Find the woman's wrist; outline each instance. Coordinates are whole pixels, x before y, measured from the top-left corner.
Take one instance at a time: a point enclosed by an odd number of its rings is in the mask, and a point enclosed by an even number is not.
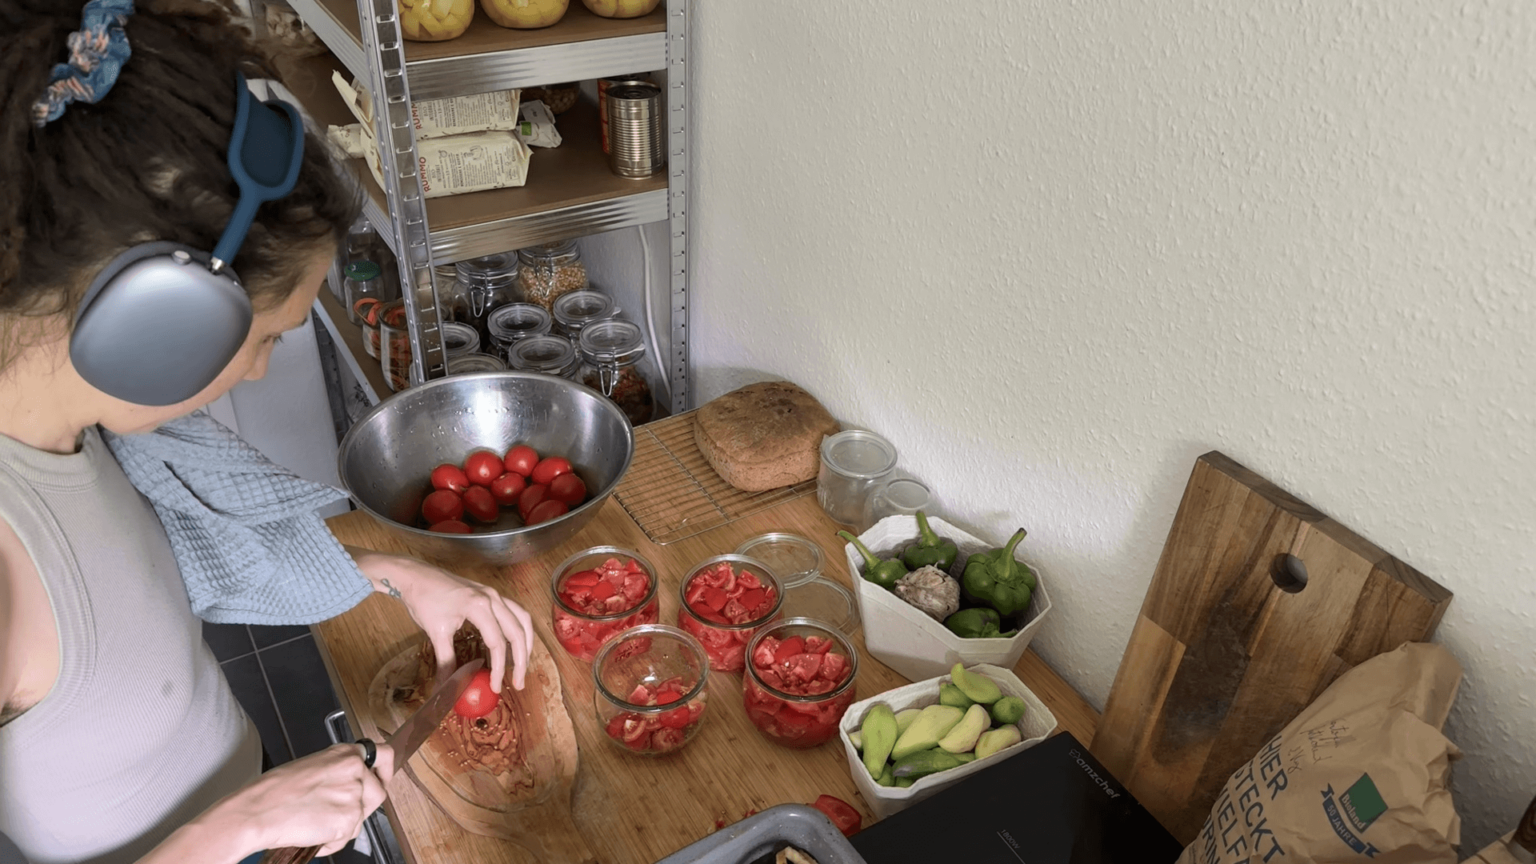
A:
[[[157,864],[174,862],[197,861],[201,864],[236,864],[251,855],[267,848],[267,844],[258,834],[258,829],[248,820],[227,812],[226,798],[174,831],[147,855],[139,860],[138,864]]]
[[[409,578],[409,568],[400,566],[401,562],[409,560],[397,556],[347,545],[346,550],[353,558],[359,569],[373,586],[375,591],[387,594],[400,600]]]

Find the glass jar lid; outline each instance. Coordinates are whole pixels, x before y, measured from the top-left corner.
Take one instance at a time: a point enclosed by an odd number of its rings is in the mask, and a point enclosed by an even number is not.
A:
[[[774,532],[754,537],[744,542],[735,550],[736,554],[746,556],[763,562],[777,576],[784,587],[789,588],[797,586],[816,578],[821,573],[822,553],[818,546],[806,538],[792,533]]]
[[[505,252],[461,261],[456,264],[456,272],[457,280],[470,287],[497,288],[505,287],[515,282],[516,270],[516,259],[513,253]]]
[[[579,290],[564,294],[553,302],[553,317],[567,332],[574,335],[593,322],[613,318],[617,313],[612,300],[606,295],[594,290]]]
[[[563,376],[573,369],[578,361],[575,349],[567,339],[553,336],[533,336],[519,341],[513,345],[509,352],[509,360],[511,367],[518,370]]]
[[[527,337],[549,334],[551,327],[551,314],[542,307],[529,303],[513,303],[498,307],[490,315],[487,321],[487,328],[492,339],[508,344]]]
[[[570,239],[552,243],[535,245],[518,250],[517,257],[522,263],[533,266],[548,266],[556,264],[567,263],[579,257],[575,241]]]
[[[862,479],[870,479],[883,476],[893,469],[897,460],[897,454],[893,445],[877,434],[863,430],[846,430],[823,439],[820,450],[822,461],[832,470],[844,476]]]
[[[471,326],[465,324],[453,322],[444,322],[442,326],[442,335],[445,352],[449,358],[476,353],[480,350],[481,343],[479,333]]]
[[[348,264],[345,269],[345,277],[356,282],[364,282],[379,278],[381,274],[381,269],[376,263],[366,260],[359,260]]]
[[[589,325],[582,330],[579,339],[580,350],[583,358],[596,365],[632,366],[646,354],[646,347],[639,327],[631,322],[620,320],[603,320]]]
[[[447,363],[447,374],[451,375],[466,374],[481,372],[498,372],[507,370],[506,363],[499,358],[492,355],[480,353],[469,353],[450,357]]]

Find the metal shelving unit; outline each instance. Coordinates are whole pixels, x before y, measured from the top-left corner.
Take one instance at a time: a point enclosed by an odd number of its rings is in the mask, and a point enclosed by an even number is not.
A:
[[[671,352],[656,363],[668,380],[672,414],[689,409],[687,163],[688,102],[686,60],[688,0],[666,0],[654,13],[637,19],[615,20],[596,17],[575,0],[560,23],[541,30],[519,31],[496,27],[481,11],[463,37],[435,44],[403,41],[395,0],[287,0],[333,54],[310,68],[309,81],[290,82],[294,93],[318,122],[336,125],[354,122],[328,84],[329,69],[338,67],[369,86],[385,183],[382,188],[365,168],[357,172],[365,192],[364,213],[397,256],[414,357],[428,380],[444,374],[437,295],[432,266],[549,241],[662,222],[668,225]],[[561,118],[562,147],[538,153],[524,187],[427,200],[421,195],[410,106],[412,101],[661,70],[667,72],[667,175],[632,181],[612,174],[598,144],[597,112],[584,103]],[[336,322],[330,310],[318,308],[340,345],[348,345],[345,319]],[[374,392],[377,382],[362,382]]]

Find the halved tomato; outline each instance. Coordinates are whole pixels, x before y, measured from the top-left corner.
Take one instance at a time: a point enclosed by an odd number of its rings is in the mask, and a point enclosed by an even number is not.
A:
[[[542,501],[531,510],[526,520],[528,525],[534,525],[557,518],[566,514],[569,508],[564,502],[550,499]]]
[[[587,488],[583,480],[572,472],[556,475],[549,483],[551,497],[563,501],[570,507],[575,507],[585,501],[587,496]]]
[[[562,457],[555,457],[551,456],[540,460],[532,470],[530,477],[533,483],[549,484],[558,476],[572,472],[573,467],[569,460]]]
[[[446,520],[431,525],[429,529],[431,532],[450,534],[468,534],[472,533],[471,527],[462,521],[454,520]]]

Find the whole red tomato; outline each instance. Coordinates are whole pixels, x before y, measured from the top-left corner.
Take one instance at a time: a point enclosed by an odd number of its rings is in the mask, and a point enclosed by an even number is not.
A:
[[[504,460],[504,467],[507,472],[517,474],[526,478],[531,474],[539,459],[537,452],[531,447],[524,445],[516,445],[505,454]]]
[[[860,830],[862,826],[862,818],[860,813],[848,803],[834,796],[822,794],[818,797],[812,806],[826,814],[838,829],[846,836],[850,836]]]
[[[464,471],[456,465],[446,463],[438,466],[431,473],[431,483],[436,490],[448,490],[461,494],[470,486],[468,478]]]
[[[530,477],[533,483],[549,484],[555,477],[572,472],[572,465],[565,457],[545,457],[534,468]]]
[[[474,674],[468,687],[459,697],[454,706],[454,710],[459,716],[469,719],[484,717],[495,709],[500,697],[491,687],[490,670],[480,669]]]
[[[470,482],[480,486],[489,487],[494,480],[503,473],[503,467],[500,460],[495,453],[487,451],[476,451],[467,458],[465,465],[465,472]]]
[[[498,503],[490,490],[481,486],[473,486],[462,495],[465,510],[471,517],[482,523],[494,523],[499,515]]]
[[[431,525],[429,530],[433,532],[452,534],[468,534],[472,533],[472,529],[464,522],[457,520],[446,520]]]
[[[503,474],[493,481],[490,487],[491,493],[499,505],[508,507],[516,505],[518,498],[527,485],[524,476],[509,472]]]
[[[460,519],[463,515],[465,510],[463,500],[459,494],[450,490],[437,490],[428,494],[424,500],[421,508],[423,517],[430,526],[441,522]]]
[[[586,500],[587,490],[584,481],[578,476],[573,473],[565,473],[557,476],[550,482],[549,497],[564,502],[570,507],[574,507]]]
[[[548,492],[548,485],[534,484],[526,487],[518,499],[518,510],[520,516],[526,523],[532,510],[546,499]]]
[[[525,521],[529,525],[534,525],[557,518],[566,514],[569,509],[565,503],[556,499],[548,498],[533,508]]]

